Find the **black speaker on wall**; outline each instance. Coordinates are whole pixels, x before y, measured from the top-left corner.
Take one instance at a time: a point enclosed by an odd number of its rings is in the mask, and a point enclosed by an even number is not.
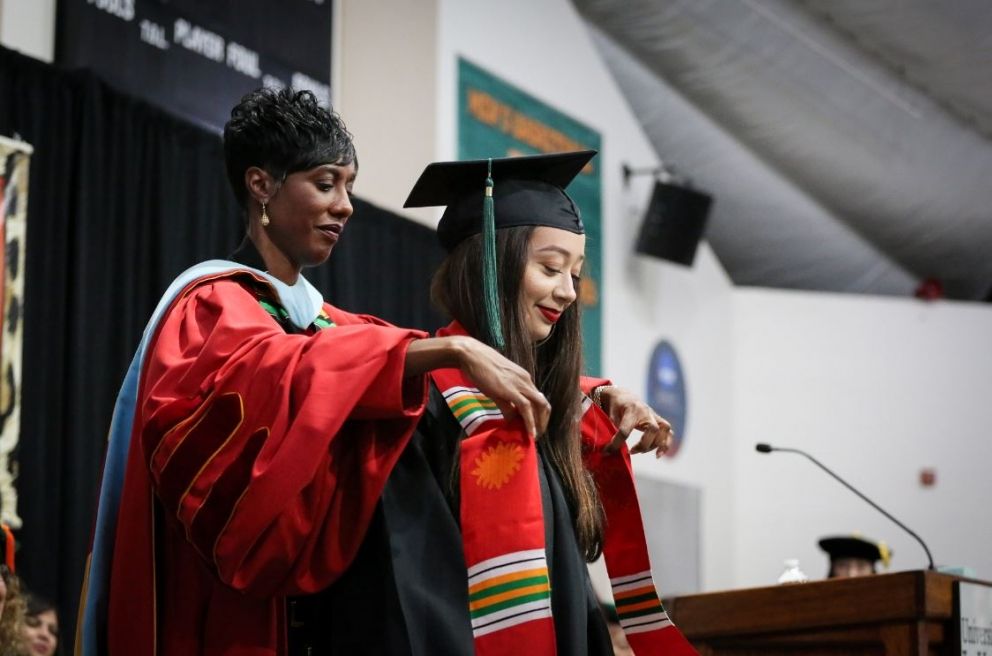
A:
[[[689,266],[693,264],[698,244],[704,233],[709,211],[713,200],[711,196],[703,192],[667,182],[657,181],[646,213],[644,217],[636,247],[636,252]]]

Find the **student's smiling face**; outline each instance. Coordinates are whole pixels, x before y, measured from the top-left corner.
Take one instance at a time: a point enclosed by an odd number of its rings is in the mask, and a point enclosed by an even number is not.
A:
[[[577,299],[577,288],[584,259],[585,236],[556,228],[541,226],[533,229],[528,246],[528,253],[521,285],[520,300],[525,325],[532,340],[538,342],[547,338],[561,315]]]

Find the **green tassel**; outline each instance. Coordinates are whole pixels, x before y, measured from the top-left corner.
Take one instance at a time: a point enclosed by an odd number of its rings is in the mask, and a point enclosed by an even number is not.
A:
[[[483,270],[484,300],[492,346],[500,350],[505,349],[505,342],[502,330],[498,290],[497,271],[495,221],[493,197],[493,183],[491,169],[492,161],[490,157],[488,164],[485,195],[483,207]]]

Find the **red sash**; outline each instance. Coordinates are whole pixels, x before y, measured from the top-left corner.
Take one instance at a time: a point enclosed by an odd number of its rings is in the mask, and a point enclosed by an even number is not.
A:
[[[555,640],[544,535],[544,522],[535,443],[527,434],[521,419],[505,420],[495,404],[471,385],[457,369],[434,370],[432,377],[468,436],[460,444],[461,490],[461,526],[468,581],[470,610],[476,653],[481,656],[519,656],[524,653],[542,656],[555,654]]]
[[[432,378],[467,435],[460,445],[460,518],[468,579],[470,611],[476,652],[479,656],[551,656],[556,650],[544,537],[544,527],[536,444],[528,435],[520,417],[507,421],[493,401],[481,393],[457,368],[432,371]],[[606,455],[601,451],[617,431],[607,416],[586,397],[583,407],[582,430],[586,466],[596,479],[606,514],[604,555],[621,624],[637,656],[698,654],[669,620],[653,584],[628,451]],[[438,332],[439,336],[466,334],[456,322]]]
[[[584,413],[581,425],[585,466],[595,478],[605,512],[604,559],[610,579],[617,613],[629,643],[637,656],[685,656],[699,654],[671,622],[660,600],[651,573],[644,532],[630,462],[630,456],[625,445],[619,452],[607,454],[602,451],[616,433],[616,428],[604,412],[587,398],[583,402]]]

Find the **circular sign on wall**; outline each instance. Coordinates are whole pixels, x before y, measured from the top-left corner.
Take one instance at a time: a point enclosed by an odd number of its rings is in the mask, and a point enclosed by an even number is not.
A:
[[[686,393],[683,372],[679,359],[673,346],[665,340],[661,340],[655,347],[650,358],[647,379],[647,400],[652,409],[667,420],[672,425],[674,432],[674,439],[666,455],[672,457],[677,453],[685,438],[687,411]]]

